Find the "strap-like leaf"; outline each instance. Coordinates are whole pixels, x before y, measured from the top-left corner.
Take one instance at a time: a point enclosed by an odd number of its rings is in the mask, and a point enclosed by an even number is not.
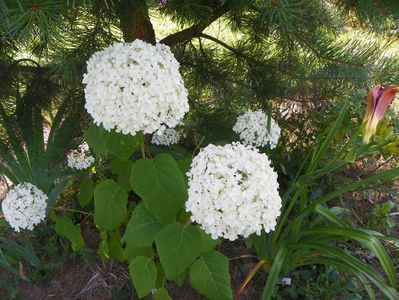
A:
[[[280,272],[284,264],[285,259],[288,252],[287,248],[283,246],[281,246],[278,251],[273,262],[271,269],[268,275],[267,279],[263,292],[262,298],[263,300],[267,300],[271,299],[272,294],[275,287],[277,283],[279,278]]]
[[[303,235],[321,234],[328,235],[332,235],[337,237],[341,236],[349,239],[353,239],[357,241],[374,253],[378,259],[382,267],[388,276],[392,286],[397,289],[398,283],[395,268],[389,255],[386,251],[384,247],[376,237],[363,231],[348,228],[340,227],[326,227],[321,227],[305,229],[301,230]]]

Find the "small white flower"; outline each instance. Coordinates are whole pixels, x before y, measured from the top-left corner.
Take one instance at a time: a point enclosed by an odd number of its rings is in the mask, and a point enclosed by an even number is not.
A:
[[[271,118],[271,122],[270,131],[268,129],[268,116],[264,112],[260,110],[252,111],[249,110],[242,115],[238,117],[236,123],[233,128],[233,131],[240,134],[240,137],[246,145],[252,145],[258,147],[262,147],[269,144],[271,149],[275,148],[278,142],[281,132],[280,128],[273,118]]]
[[[5,219],[16,232],[20,232],[21,229],[33,230],[34,226],[38,224],[45,219],[48,196],[31,183],[20,183],[11,190],[10,190],[5,198],[2,202],[2,209]]]
[[[97,125],[101,124],[108,131],[114,129],[118,132],[134,135],[139,131],[150,134],[159,129],[178,125],[185,114],[189,110],[188,95],[179,71],[179,64],[172,53],[169,47],[161,44],[152,45],[137,39],[131,43],[117,43],[101,51],[94,53],[87,63],[87,72],[82,79],[85,86],[85,107]]]
[[[181,134],[175,129],[171,128],[168,128],[160,132],[159,130],[154,133],[152,137],[151,143],[153,144],[160,145],[168,146],[173,144],[177,144],[181,138]]]
[[[189,179],[188,199],[185,210],[192,213],[192,221],[199,223],[203,229],[215,239],[220,236],[234,241],[239,236],[247,237],[254,233],[260,235],[262,228],[267,232],[275,229],[276,221],[280,214],[281,200],[278,191],[277,173],[272,168],[267,156],[258,152],[255,148],[236,143],[223,146],[207,145],[193,160],[190,170],[187,174]]]
[[[87,169],[89,167],[94,163],[95,159],[93,156],[88,155],[89,150],[89,146],[86,144],[88,143],[84,143],[79,146],[79,150],[75,149],[70,151],[67,155],[67,163],[68,167],[79,170]]]

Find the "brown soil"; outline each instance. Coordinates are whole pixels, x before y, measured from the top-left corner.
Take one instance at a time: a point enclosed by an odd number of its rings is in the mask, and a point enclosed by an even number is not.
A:
[[[114,299],[122,290],[129,290],[129,276],[125,266],[113,261],[107,263],[99,262],[94,262],[89,268],[79,264],[66,264],[53,271],[54,277],[49,281],[43,284],[35,284],[24,282],[18,286],[20,295],[28,299],[37,300],[60,299],[67,300],[71,299],[94,300],[109,300]]]

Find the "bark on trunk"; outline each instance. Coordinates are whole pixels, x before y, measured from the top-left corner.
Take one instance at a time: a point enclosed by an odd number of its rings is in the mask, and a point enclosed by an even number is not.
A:
[[[127,42],[131,42],[136,39],[142,40],[152,44],[156,43],[155,37],[155,33],[149,17],[148,10],[145,0],[121,0],[118,5],[118,14],[119,16],[121,29],[123,33],[124,41]]]

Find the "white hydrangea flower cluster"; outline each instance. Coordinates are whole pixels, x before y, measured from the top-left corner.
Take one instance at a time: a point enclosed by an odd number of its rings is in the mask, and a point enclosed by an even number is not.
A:
[[[258,110],[254,111],[249,110],[242,115],[238,117],[236,122],[232,130],[240,134],[240,137],[246,145],[252,145],[257,147],[261,147],[266,146],[268,143],[273,150],[276,146],[280,137],[281,130],[276,121],[272,117],[271,120],[270,133],[268,127],[268,117],[262,110]]]
[[[396,96],[392,102],[391,105],[392,110],[394,111],[396,115],[399,115],[399,96]]]
[[[187,174],[189,178],[188,200],[186,204],[186,210],[192,213],[191,220],[200,224],[203,229],[215,239],[220,236],[234,241],[239,236],[247,237],[254,233],[260,235],[262,228],[267,232],[275,229],[276,221],[280,214],[281,200],[278,191],[277,173],[273,169],[267,156],[258,152],[256,148],[238,143],[234,143],[223,146],[208,145],[194,158],[190,170]]]
[[[89,151],[89,147],[87,143],[82,143],[78,148],[80,149],[75,149],[70,151],[67,155],[67,163],[68,167],[79,170],[87,169],[89,167],[94,163],[95,159],[93,156],[88,155]]]
[[[181,134],[175,129],[171,128],[168,128],[162,131],[157,131],[153,134],[151,142],[152,144],[168,146],[173,144],[177,144],[181,138]]]
[[[179,71],[179,64],[167,45],[160,44],[152,45],[137,39],[131,43],[117,43],[101,51],[94,53],[87,63],[87,72],[83,78],[83,83],[86,84],[85,91],[86,102],[85,107],[97,125],[102,124],[105,129],[109,131],[113,129],[124,134],[134,134],[139,131],[150,134],[158,130],[163,130],[167,127],[174,127],[178,124],[189,109],[188,94]]]
[[[16,232],[20,232],[21,229],[33,230],[34,226],[38,224],[45,219],[48,196],[38,188],[30,183],[20,183],[11,190],[10,190],[5,198],[2,202],[2,209],[5,219]]]

